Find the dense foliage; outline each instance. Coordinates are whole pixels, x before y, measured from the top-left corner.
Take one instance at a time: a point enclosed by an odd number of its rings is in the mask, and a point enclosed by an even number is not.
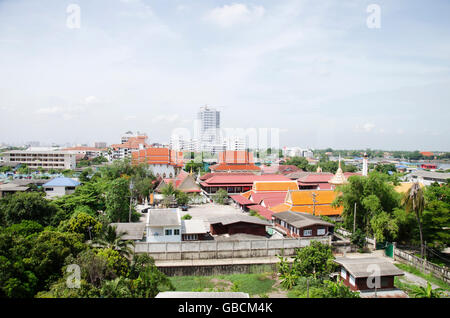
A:
[[[22,298],[37,297],[154,297],[163,285],[165,289],[173,288],[166,276],[156,268],[152,259],[147,256],[133,255],[133,242],[123,240],[124,233],[117,233],[111,222],[127,222],[130,210],[130,198],[147,195],[152,187],[153,177],[144,166],[133,166],[127,161],[118,161],[109,166],[102,167],[98,172],[89,171],[84,175],[83,184],[72,194],[53,200],[46,199],[43,193],[34,191],[8,195],[0,199],[0,297]],[[81,279],[79,288],[72,288],[67,284],[71,273],[68,269],[74,264],[80,267]],[[131,204],[132,221],[139,217]],[[136,185],[131,192],[130,182]]]

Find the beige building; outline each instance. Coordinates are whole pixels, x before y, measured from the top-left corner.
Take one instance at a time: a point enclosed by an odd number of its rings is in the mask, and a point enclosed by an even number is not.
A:
[[[3,153],[5,163],[9,162],[13,163],[26,164],[29,168],[58,169],[76,169],[76,153],[68,151],[42,150],[14,150]]]

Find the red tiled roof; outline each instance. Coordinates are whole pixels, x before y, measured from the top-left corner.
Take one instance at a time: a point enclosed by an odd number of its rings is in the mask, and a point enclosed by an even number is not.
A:
[[[422,154],[424,156],[429,157],[435,155],[431,152],[425,151],[419,153]]]
[[[241,195],[231,195],[230,198],[236,202],[240,204],[245,206],[249,205],[253,205],[257,204],[247,199]]]
[[[214,174],[214,176],[206,180],[202,184],[209,186],[216,186],[219,184],[231,185],[238,184],[254,185],[253,184],[254,181],[290,181],[290,179],[284,176],[280,175],[264,175],[244,174],[236,175],[238,174],[232,175],[218,175]]]
[[[225,151],[219,153],[219,164],[252,164],[254,161],[253,157],[253,153],[245,151]]]
[[[251,172],[214,172],[216,173],[211,172],[210,173],[206,173],[206,174],[200,177],[200,180],[204,181],[214,176],[227,175],[227,176],[234,175],[255,175]]]
[[[211,171],[257,171],[261,170],[261,168],[253,164],[217,164],[209,167]]]
[[[260,204],[263,200],[266,207],[271,207],[277,205],[278,205],[284,202],[286,197],[287,191],[282,191],[280,192],[274,192],[252,193],[250,199],[254,202]]]
[[[272,215],[275,213],[260,205],[254,205],[248,208],[255,211],[260,215],[268,220],[272,220]]]

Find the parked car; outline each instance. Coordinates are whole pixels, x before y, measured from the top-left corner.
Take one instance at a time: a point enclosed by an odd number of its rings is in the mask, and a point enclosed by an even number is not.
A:
[[[183,205],[182,207],[181,205],[181,210],[184,211],[188,211],[188,206],[187,205]]]

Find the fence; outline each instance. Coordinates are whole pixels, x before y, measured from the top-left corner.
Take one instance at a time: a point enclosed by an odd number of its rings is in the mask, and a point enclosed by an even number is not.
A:
[[[352,234],[352,233],[343,229],[336,229],[335,232],[342,235],[347,238],[350,238]],[[372,245],[372,246],[375,250],[376,246],[376,241],[377,240],[366,237],[366,243],[367,241],[368,245]]]
[[[279,255],[283,255],[287,256],[294,255],[296,249],[309,246],[311,241],[318,241],[324,244],[331,245],[331,237],[313,237],[315,238],[281,239],[268,239],[241,241],[200,241],[190,242],[184,241],[180,242],[152,243],[140,242],[135,244],[135,253],[145,253],[157,260],[181,260],[239,258],[264,257],[269,257]]]
[[[415,256],[400,249],[394,247],[394,259],[402,263],[413,266],[435,276],[441,279],[447,283],[450,283],[450,269],[447,267],[442,267]]]

